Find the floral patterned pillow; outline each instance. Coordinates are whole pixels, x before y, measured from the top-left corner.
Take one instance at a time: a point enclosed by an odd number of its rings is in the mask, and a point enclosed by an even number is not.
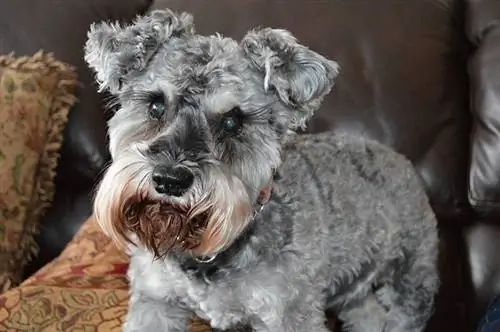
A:
[[[73,91],[76,84],[76,73],[73,68],[57,60],[50,54],[39,52],[30,57],[16,57],[9,55],[0,57],[0,293],[12,287],[20,282],[24,266],[37,251],[34,236],[38,228],[40,218],[52,199],[54,187],[53,181],[62,138],[62,132],[66,123],[69,110],[75,101]]]

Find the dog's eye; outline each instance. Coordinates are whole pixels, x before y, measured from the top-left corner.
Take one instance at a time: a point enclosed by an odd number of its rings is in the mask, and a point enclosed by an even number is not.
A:
[[[240,108],[236,107],[235,107],[228,112],[223,116],[221,124],[222,128],[226,133],[235,134],[239,133],[241,131],[243,124],[243,114]]]
[[[149,107],[149,114],[152,118],[156,119],[160,119],[163,115],[165,111],[165,106],[163,102],[162,102],[154,101],[156,102],[152,102]]]
[[[165,112],[165,102],[163,97],[157,96],[159,97],[156,97],[150,102],[148,112],[149,112],[149,116],[154,119],[158,119],[162,118],[162,117]]]

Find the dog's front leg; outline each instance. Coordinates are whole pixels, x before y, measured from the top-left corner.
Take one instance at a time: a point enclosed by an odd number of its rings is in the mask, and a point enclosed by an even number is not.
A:
[[[173,303],[154,299],[142,294],[132,292],[129,304],[129,309],[123,329],[124,332],[187,332],[189,319],[191,312]]]

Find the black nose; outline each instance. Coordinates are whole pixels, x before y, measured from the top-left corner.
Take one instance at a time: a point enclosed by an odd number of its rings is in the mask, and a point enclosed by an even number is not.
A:
[[[194,176],[192,172],[187,169],[183,167],[156,166],[153,170],[152,177],[155,189],[158,193],[178,197],[183,195],[191,186],[194,180]]]

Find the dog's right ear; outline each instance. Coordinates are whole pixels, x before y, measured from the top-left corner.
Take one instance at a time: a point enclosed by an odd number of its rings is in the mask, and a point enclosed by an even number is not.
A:
[[[171,38],[175,37],[180,38],[194,34],[193,16],[187,13],[177,14],[169,10],[156,10],[144,16],[139,16],[131,25],[122,27],[119,23],[108,23],[104,22],[91,25],[85,47],[85,60],[95,72],[100,91],[107,90],[113,94],[119,93],[128,76],[131,72],[144,70],[150,60],[161,46]]]

